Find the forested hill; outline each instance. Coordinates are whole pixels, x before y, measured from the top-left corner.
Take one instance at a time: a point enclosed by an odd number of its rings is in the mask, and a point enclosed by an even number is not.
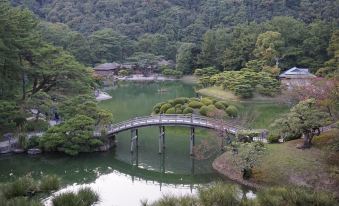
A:
[[[200,38],[205,31],[220,26],[232,26],[242,23],[255,21],[260,22],[270,19],[274,16],[290,16],[308,23],[318,19],[329,21],[338,19],[339,15],[338,0],[226,0],[93,0],[27,0],[12,0],[13,5],[21,5],[25,4],[37,14],[50,22],[61,22],[69,25],[72,29],[87,34],[105,28],[112,28],[121,33],[130,37],[136,38],[145,33],[160,33],[165,34],[171,40],[193,42]]]
[[[220,70],[239,70],[254,64],[258,67],[279,65],[280,69],[285,69],[295,66],[311,68],[314,73],[324,67],[326,72],[335,70],[338,62],[335,57],[335,50],[339,33],[338,29],[339,9],[338,0],[92,0],[12,0],[11,3],[15,6],[27,7],[44,20],[40,22],[38,28],[44,40],[69,52],[81,63],[91,66],[106,62],[137,62],[141,64],[154,62],[160,58],[175,60],[177,64],[177,70],[185,74],[193,73],[193,69],[212,66]],[[274,52],[262,53],[264,49],[268,49]]]

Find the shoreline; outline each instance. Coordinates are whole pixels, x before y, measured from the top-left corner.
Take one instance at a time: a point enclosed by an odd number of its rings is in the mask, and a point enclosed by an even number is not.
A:
[[[123,77],[116,77],[117,80],[122,81],[174,81],[181,80],[176,78],[167,77],[160,75],[151,75],[146,77],[146,76],[134,74],[134,75]]]
[[[226,158],[227,152],[225,152],[214,160],[212,164],[213,169],[220,175],[221,175],[229,179],[245,186],[247,186],[255,189],[259,189],[263,188],[263,186],[256,183],[252,182],[248,180],[244,180],[242,177],[242,174],[237,169],[232,167],[230,163],[228,163],[228,159]]]

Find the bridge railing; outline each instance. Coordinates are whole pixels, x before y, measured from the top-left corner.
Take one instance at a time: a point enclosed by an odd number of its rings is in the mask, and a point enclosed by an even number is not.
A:
[[[216,120],[212,118],[205,117],[198,115],[188,115],[168,114],[164,114],[166,115],[160,114],[162,115],[154,115],[150,116],[138,117],[125,121],[116,124],[112,124],[109,129],[111,133],[117,132],[131,128],[141,126],[155,125],[164,124],[179,124],[197,126],[202,126],[215,129],[219,129],[221,128],[226,129],[230,129],[234,131],[241,129],[240,127],[231,124],[227,122],[221,121]]]

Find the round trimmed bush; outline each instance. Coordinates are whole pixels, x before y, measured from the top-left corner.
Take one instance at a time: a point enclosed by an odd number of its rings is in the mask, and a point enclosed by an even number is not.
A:
[[[160,112],[160,108],[154,108],[153,111],[155,114],[159,114]]]
[[[172,107],[172,108],[167,109],[166,114],[175,114],[176,112],[175,108]]]
[[[198,101],[193,101],[189,103],[188,106],[192,108],[198,109],[202,107],[203,105],[204,107],[204,104]]]
[[[202,98],[201,101],[203,104],[207,106],[213,104],[213,101],[211,99],[207,98]]]
[[[239,85],[235,86],[234,92],[236,96],[239,96],[243,98],[251,98],[253,95],[253,89],[251,85],[249,84],[245,84],[243,85]]]
[[[176,108],[182,109],[181,108],[184,106],[180,104],[176,104],[175,107]]]
[[[208,106],[202,106],[199,111],[200,114],[204,116],[207,116],[207,114],[209,110]]]
[[[235,106],[231,105],[229,106],[228,106],[226,110],[225,110],[227,114],[231,117],[237,117],[238,115],[238,110]]]
[[[168,100],[168,103],[172,105],[173,106],[177,105],[176,104],[174,100]]]
[[[168,103],[166,103],[162,105],[160,109],[160,113],[166,113],[167,110],[172,107],[172,105]]]
[[[183,114],[192,114],[193,113],[193,109],[189,107],[188,107],[183,110]]]
[[[214,105],[216,108],[223,110],[225,110],[225,107],[223,103],[219,101],[217,102],[215,102]]]
[[[182,114],[183,112],[183,110],[179,108],[176,108],[175,113],[178,114]]]
[[[206,107],[208,107],[207,116],[208,116],[212,115],[210,113],[218,109],[212,104],[208,106]]]
[[[224,106],[226,109],[229,105],[230,104],[225,101],[218,101],[221,102]]]
[[[173,103],[177,105],[178,104],[182,105],[186,103],[188,100],[189,99],[184,97],[181,97],[177,98],[173,100],[175,102]]]
[[[162,103],[158,103],[153,107],[153,111],[159,110],[159,112],[161,107],[164,103],[165,105],[165,102],[160,102]]]

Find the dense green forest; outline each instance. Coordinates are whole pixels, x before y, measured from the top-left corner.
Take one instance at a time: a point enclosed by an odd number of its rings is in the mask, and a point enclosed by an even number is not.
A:
[[[209,68],[216,72],[222,71],[246,69],[247,73],[266,72],[273,78],[278,75],[280,70],[295,66],[308,67],[322,76],[333,76],[338,69],[339,59],[338,3],[332,0],[316,1],[307,0],[295,1],[254,1],[208,0],[204,1],[194,0],[180,1],[176,0],[160,1],[131,1],[127,0],[99,1],[0,1],[0,64],[1,69],[0,98],[6,100],[0,109],[6,113],[3,119],[18,117],[18,111],[26,111],[33,108],[42,111],[52,106],[46,100],[57,100],[61,104],[74,94],[90,94],[96,86],[96,81],[89,67],[106,62],[153,62],[157,59],[163,58],[175,60],[177,73],[191,74],[198,68]],[[92,109],[97,113],[97,108],[93,104]],[[270,91],[262,91],[273,95]],[[9,121],[14,125],[13,119]]]
[[[333,56],[333,52],[328,52],[330,40],[338,26],[339,8],[337,0],[325,0],[321,1],[307,0],[276,0],[272,1],[262,0],[169,0],[159,1],[151,0],[71,1],[41,0],[11,0],[13,5],[29,8],[44,21],[39,23],[38,28],[44,40],[57,46],[61,46],[75,56],[78,61],[90,66],[105,62],[123,62],[140,61],[146,58],[152,60],[162,56],[167,59],[176,60],[178,69],[184,73],[191,73],[195,68],[213,66],[220,70],[238,70],[245,67],[247,62],[251,60],[262,59],[269,60],[268,65],[274,65],[274,60],[279,60],[279,67],[285,69],[293,66],[308,67],[315,72],[320,68],[327,67],[322,70],[334,70],[333,66],[326,64]],[[265,40],[274,41],[275,56],[268,59],[261,54],[256,48],[259,36]]]

